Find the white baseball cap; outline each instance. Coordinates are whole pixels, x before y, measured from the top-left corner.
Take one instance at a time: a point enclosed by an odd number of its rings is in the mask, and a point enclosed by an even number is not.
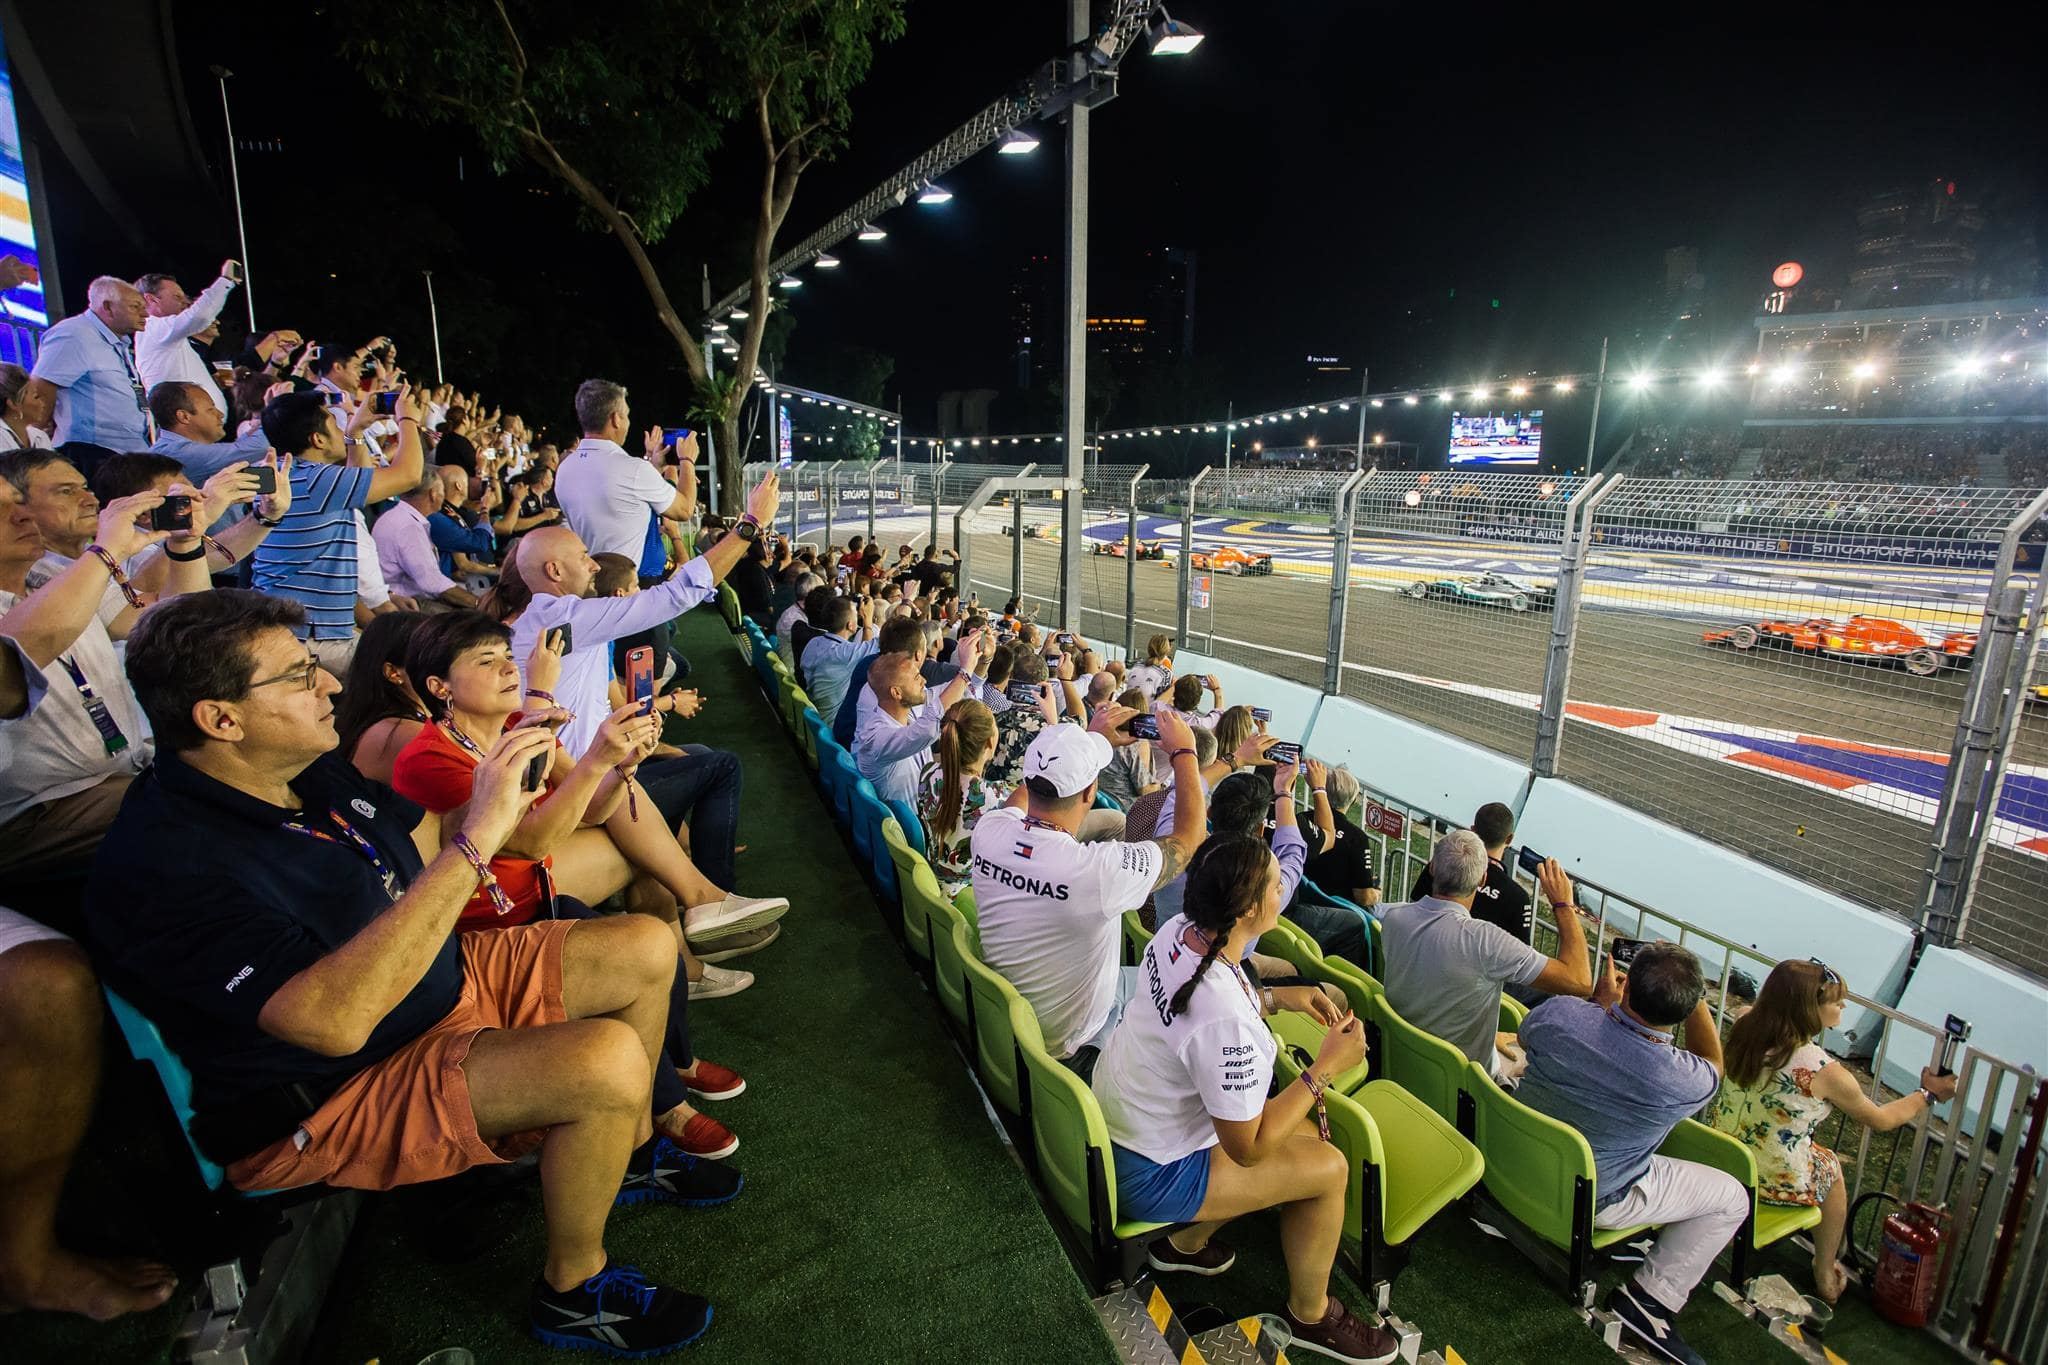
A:
[[[1024,757],[1020,775],[1026,780],[1035,777],[1042,778],[1051,784],[1060,797],[1071,797],[1085,790],[1111,760],[1114,750],[1105,738],[1076,724],[1062,722],[1046,726],[1031,743]]]

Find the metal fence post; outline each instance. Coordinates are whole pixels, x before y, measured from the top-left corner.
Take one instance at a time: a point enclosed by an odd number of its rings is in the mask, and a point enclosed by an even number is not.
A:
[[[1568,503],[1562,531],[1563,539],[1539,711],[1536,742],[1531,761],[1533,775],[1545,778],[1556,776],[1586,562],[1589,553],[1594,509],[1623,482],[1619,476],[1593,475]]]
[[[1021,601],[1023,595],[1022,574],[1024,527],[1023,511],[1024,501],[1024,490],[1014,488],[1010,490],[1012,502],[1011,597]],[[1019,472],[1019,477],[1032,475],[1038,465],[1033,462],[1025,465]]]
[[[1149,470],[1149,463],[1139,466],[1129,482],[1126,557],[1126,602],[1125,655],[1127,666],[1135,657],[1136,608],[1135,593],[1138,556],[1138,525],[1137,486]]]
[[[867,480],[868,506],[866,524],[868,541],[872,543],[876,533],[876,480],[886,461],[878,460],[869,467]],[[901,459],[899,454],[896,459],[899,488],[900,482]]]
[[[800,536],[800,487],[802,463],[793,460],[789,467],[789,475],[790,539],[793,546],[801,543]]]
[[[1186,501],[1182,511],[1181,548],[1178,566],[1178,605],[1176,645],[1184,644],[1189,635],[1191,624],[1191,608],[1193,536],[1193,525],[1197,487],[1210,471],[1210,467],[1205,466],[1189,480],[1186,492]]]
[[[935,468],[931,492],[929,544],[937,546],[939,538],[939,507],[946,470],[952,462],[943,458]],[[965,554],[959,542],[959,536],[956,530],[954,550]],[[966,590],[965,574],[963,569],[961,589]]]
[[[1323,691],[1332,696],[1340,694],[1348,610],[1349,572],[1356,490],[1378,472],[1361,470],[1352,473],[1338,489],[1335,500],[1327,647]]]
[[[833,461],[825,468],[821,489],[821,510],[824,519],[823,544],[830,545],[833,541],[834,517],[838,492],[839,470],[845,461]]]

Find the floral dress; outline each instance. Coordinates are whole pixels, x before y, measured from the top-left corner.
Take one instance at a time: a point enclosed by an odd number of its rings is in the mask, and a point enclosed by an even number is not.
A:
[[[924,828],[927,860],[949,899],[971,882],[971,857],[970,839],[975,823],[984,812],[1006,803],[1012,789],[986,781],[982,775],[963,775],[961,811],[957,826],[943,842],[935,836],[934,827],[944,786],[944,772],[938,761],[931,761],[921,771],[918,786],[917,813]]]
[[[1813,1140],[1813,1134],[1833,1110],[1829,1103],[1811,1092],[1813,1078],[1832,1060],[1821,1046],[1809,1042],[1798,1049],[1783,1067],[1760,1078],[1748,1088],[1738,1087],[1724,1075],[1709,1114],[1710,1125],[1751,1147],[1758,1167],[1758,1197],[1773,1203],[1813,1206],[1824,1202],[1841,1176],[1837,1154]]]

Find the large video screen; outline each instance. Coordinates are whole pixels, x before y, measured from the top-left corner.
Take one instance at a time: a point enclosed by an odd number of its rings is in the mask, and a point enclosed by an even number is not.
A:
[[[26,264],[41,268],[31,218],[27,177],[23,160],[21,139],[4,42],[0,42],[0,255],[14,255]],[[40,284],[23,284],[0,295],[0,308],[6,316],[39,326],[47,324],[48,318]]]
[[[1489,466],[1530,467],[1539,464],[1541,456],[1542,414],[1541,410],[1527,413],[1495,414],[1453,414],[1449,450],[1449,465],[1454,466]]]

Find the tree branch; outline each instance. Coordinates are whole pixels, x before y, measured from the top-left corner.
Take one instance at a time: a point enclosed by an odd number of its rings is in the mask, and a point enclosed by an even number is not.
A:
[[[511,49],[515,75],[513,88],[510,94],[510,102],[515,105],[523,104],[523,87],[528,68],[527,59],[520,39],[503,0],[493,0],[504,30],[506,39]]]

